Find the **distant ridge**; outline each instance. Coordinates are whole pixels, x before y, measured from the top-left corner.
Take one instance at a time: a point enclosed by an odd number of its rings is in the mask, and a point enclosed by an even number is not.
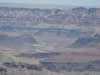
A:
[[[39,25],[43,24],[58,25],[77,25],[81,26],[79,25],[84,26],[100,26],[100,9],[94,8],[87,8],[83,7],[71,8],[64,9],[62,10],[58,8],[56,9],[51,9],[53,8],[47,9],[49,8],[45,9],[40,9],[43,8],[43,7],[40,8],[39,6],[39,8],[34,6],[35,7],[28,8],[26,5],[24,8],[19,5],[20,6],[16,5],[15,6],[17,7],[15,7],[11,5],[13,7],[7,7],[9,6],[4,7],[0,7],[0,11],[2,15],[0,17],[0,26],[8,25],[9,26],[11,25],[16,26],[20,25],[23,26],[27,25],[28,26]],[[4,15],[7,14],[6,16]],[[4,4],[3,6],[5,6]],[[4,21],[5,19],[5,23]],[[20,8],[17,8],[18,7]],[[10,12],[12,13],[9,13]],[[23,14],[20,14],[21,13]],[[26,14],[28,15],[25,15]]]

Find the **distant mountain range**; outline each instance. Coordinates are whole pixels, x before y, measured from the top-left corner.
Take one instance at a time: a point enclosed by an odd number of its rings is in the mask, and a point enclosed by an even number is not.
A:
[[[80,7],[76,8],[64,9],[56,9],[58,8],[49,9],[33,8],[18,8],[4,7],[0,7],[0,26],[4,25],[8,25],[12,26],[10,25],[17,26],[19,25],[24,26],[22,25],[26,26],[30,26],[43,24],[58,25],[77,25],[92,26],[100,26],[100,9],[98,8],[88,8]]]

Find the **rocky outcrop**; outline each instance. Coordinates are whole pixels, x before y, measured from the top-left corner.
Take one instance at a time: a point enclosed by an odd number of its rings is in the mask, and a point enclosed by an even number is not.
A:
[[[50,61],[52,62],[46,61],[42,61],[41,63],[44,67],[50,71],[59,72],[64,72],[62,71],[69,72],[88,72],[86,71],[91,72],[95,72],[93,71],[98,72],[100,72],[100,67],[99,69],[100,63],[100,61],[99,60],[95,61],[85,62],[75,62],[67,61],[66,59],[66,62],[60,61],[62,62],[55,62],[57,61],[54,62]],[[65,61],[65,60],[64,59],[64,61]]]
[[[15,68],[16,69],[20,67],[21,68],[25,68],[29,70],[34,70],[41,71],[42,70],[42,66],[40,65],[34,65],[21,63],[8,62],[6,62],[2,64],[8,68]]]
[[[52,52],[50,53],[32,53],[34,54],[28,53],[22,53],[18,56],[21,57],[26,57],[33,58],[31,57],[36,58],[48,58],[60,55],[60,53],[54,52],[55,53]]]
[[[72,47],[75,47],[73,48],[78,47],[90,47],[88,46],[93,47],[100,47],[100,35],[98,34],[96,34],[96,35],[88,37],[82,37],[76,40],[72,45]]]
[[[0,67],[0,72],[7,72],[7,69],[2,67]]]

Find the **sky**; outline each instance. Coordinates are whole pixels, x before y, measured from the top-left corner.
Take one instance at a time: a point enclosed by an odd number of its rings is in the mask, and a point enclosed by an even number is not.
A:
[[[47,4],[51,5],[49,4],[58,5],[68,5],[81,6],[87,6],[96,7],[100,7],[100,0],[0,0],[1,3],[18,3],[31,4]]]

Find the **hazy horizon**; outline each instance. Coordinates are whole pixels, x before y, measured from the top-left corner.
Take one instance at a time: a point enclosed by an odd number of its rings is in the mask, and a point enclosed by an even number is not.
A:
[[[99,5],[100,1],[96,0],[82,0],[84,1],[78,0],[69,0],[71,1],[65,0],[0,0],[1,5],[3,3],[4,5],[4,3],[8,4],[6,3],[10,4],[8,3],[17,4],[22,4],[35,5],[52,5],[63,6],[61,5],[66,6],[77,6],[90,7],[99,8],[100,7],[100,3]]]

